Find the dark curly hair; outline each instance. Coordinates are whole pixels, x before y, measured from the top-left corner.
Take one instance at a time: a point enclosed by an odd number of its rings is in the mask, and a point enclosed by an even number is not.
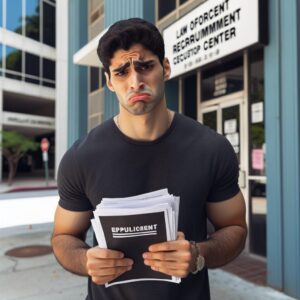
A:
[[[103,65],[105,71],[110,75],[109,69],[110,61],[116,51],[120,49],[128,50],[132,45],[137,44],[141,44],[145,48],[150,51],[158,57],[161,64],[163,65],[163,61],[165,54],[164,42],[162,36],[157,28],[151,23],[142,19],[138,18],[130,18],[132,19],[122,20],[117,22],[110,26],[107,32],[100,38],[98,46],[97,51],[98,56]]]

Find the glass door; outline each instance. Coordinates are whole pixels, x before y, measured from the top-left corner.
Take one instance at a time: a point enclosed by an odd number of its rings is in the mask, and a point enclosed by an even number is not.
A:
[[[202,123],[207,126],[216,131],[219,132],[218,112],[219,108],[218,106],[213,106],[203,110],[202,115]]]
[[[200,114],[200,122],[221,134],[226,137],[231,144],[237,156],[238,161],[240,170],[239,179],[239,184],[242,191],[245,197],[247,194],[246,187],[246,183],[247,155],[247,145],[245,144],[248,138],[246,132],[245,123],[241,121],[244,108],[242,98],[231,100],[221,101],[213,105],[202,108]]]
[[[202,109],[201,118],[201,122],[212,129],[225,136],[229,141],[233,147],[238,159],[239,163],[241,162],[241,150],[240,139],[241,141],[240,132],[240,103],[228,103],[222,104],[215,105]]]
[[[221,107],[222,132],[222,134],[226,137],[233,147],[234,150],[237,156],[240,165],[241,158],[240,149],[240,105],[238,104],[226,107]]]

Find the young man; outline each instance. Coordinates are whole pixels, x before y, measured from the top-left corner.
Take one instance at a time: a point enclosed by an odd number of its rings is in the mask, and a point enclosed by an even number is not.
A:
[[[210,299],[207,268],[215,268],[223,265],[235,258],[243,249],[246,237],[245,208],[244,200],[238,186],[238,163],[233,149],[225,138],[197,122],[167,109],[164,91],[164,81],[168,79],[170,74],[169,62],[164,56],[164,45],[161,35],[155,26],[143,20],[135,18],[116,22],[99,41],[98,54],[104,66],[108,89],[116,93],[120,106],[120,112],[116,117],[105,122],[91,131],[88,135],[74,144],[65,155],[61,162],[58,175],[58,183],[60,199],[55,216],[55,224],[52,242],[55,255],[64,268],[79,275],[89,276],[87,299],[154,299],[158,300],[179,299]],[[177,240],[153,245],[143,255],[144,263],[155,271],[183,278],[180,284],[152,281],[144,281],[112,286],[106,289],[104,285],[134,267],[134,261],[113,249],[102,249],[96,246],[91,248],[84,242],[85,233],[90,226],[92,212],[103,197],[127,197],[155,190],[168,187],[169,192],[180,197],[179,228]],[[208,217],[217,230],[207,239],[206,221]]]

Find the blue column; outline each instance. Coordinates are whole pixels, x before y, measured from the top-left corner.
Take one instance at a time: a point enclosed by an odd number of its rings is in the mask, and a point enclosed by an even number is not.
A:
[[[268,197],[267,232],[268,283],[273,286],[296,298],[300,298],[300,192],[299,188],[300,176],[300,163],[299,159],[300,151],[300,130],[299,126],[300,114],[299,108],[300,98],[299,84],[300,80],[300,64],[298,52],[300,42],[299,19],[300,15],[299,4],[297,0],[270,0],[269,4],[270,32],[270,44],[265,50],[265,67],[266,131],[267,153],[267,193]]]
[[[70,146],[74,141],[87,132],[87,68],[73,64],[73,55],[83,46],[87,43],[87,34],[88,30],[87,25],[88,24],[87,17],[87,1],[75,0],[69,0],[69,47],[68,51],[69,53],[68,72],[69,82],[65,82],[68,86],[68,101],[69,105],[68,118],[68,145]]]
[[[155,2],[154,0],[104,0],[105,20],[105,27],[109,26],[115,22],[122,19],[126,19],[134,17],[142,18],[151,22],[154,22]],[[114,93],[113,93],[105,86],[104,117],[106,119],[108,119],[117,113],[119,109],[118,102]]]

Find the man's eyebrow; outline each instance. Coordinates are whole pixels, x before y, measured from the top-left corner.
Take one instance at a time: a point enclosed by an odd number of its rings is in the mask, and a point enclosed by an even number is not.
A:
[[[133,61],[133,64],[136,66],[144,66],[149,65],[155,62],[155,60],[150,60],[146,61],[140,60],[135,60],[137,61]]]
[[[126,62],[126,63],[115,69],[113,69],[113,72],[119,72],[123,71],[130,66],[130,62]]]

